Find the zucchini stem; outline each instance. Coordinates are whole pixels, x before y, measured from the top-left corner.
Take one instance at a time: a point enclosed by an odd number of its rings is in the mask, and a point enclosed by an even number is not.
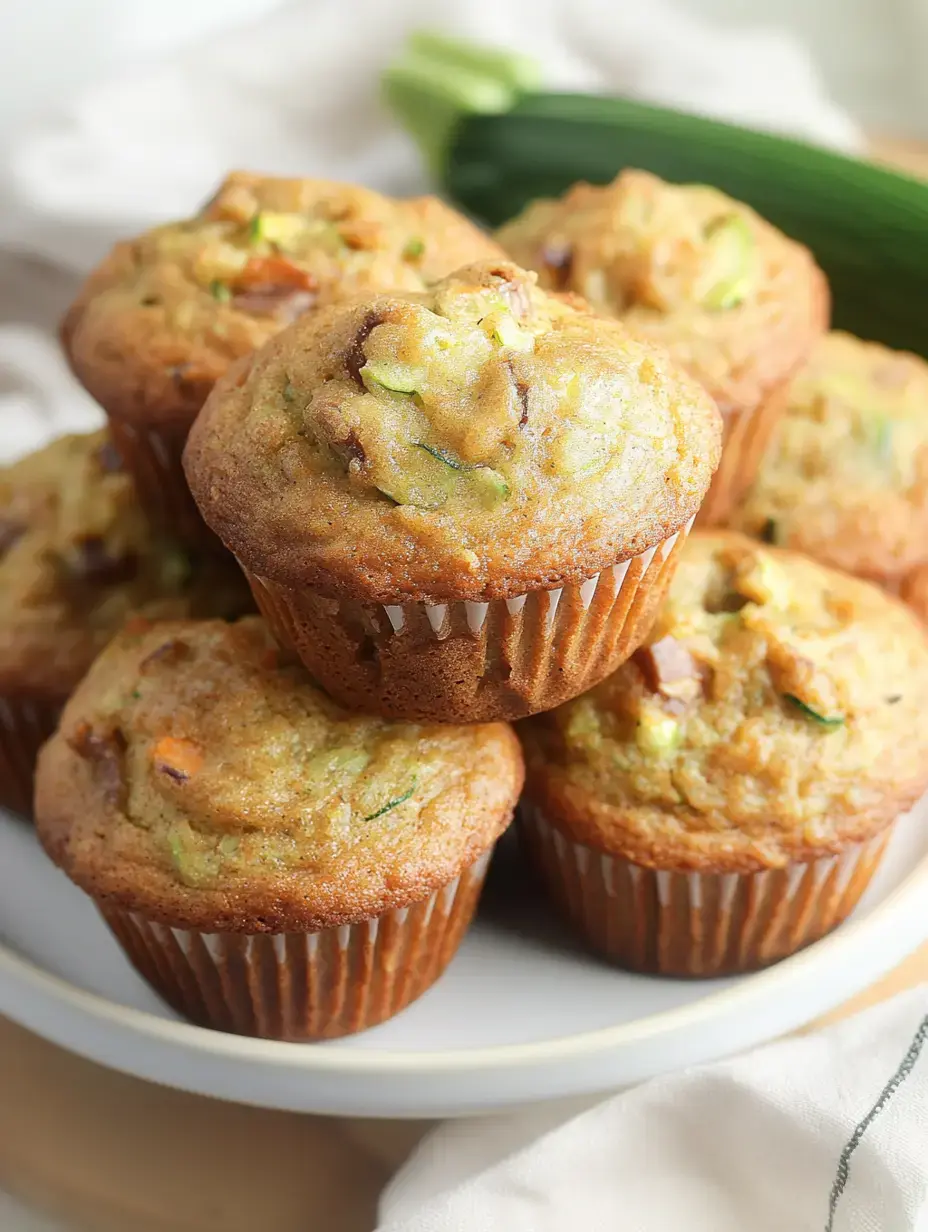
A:
[[[510,110],[521,94],[536,87],[540,79],[538,65],[528,57],[440,36],[426,31],[412,33],[401,58],[382,73],[381,84],[385,101],[419,146],[431,171],[441,177],[452,135],[462,117],[471,114],[500,114]]]

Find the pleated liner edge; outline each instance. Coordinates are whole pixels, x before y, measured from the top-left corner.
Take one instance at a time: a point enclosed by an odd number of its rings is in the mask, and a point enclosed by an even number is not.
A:
[[[778,961],[823,937],[846,918],[860,899],[882,858],[892,826],[865,842],[848,846],[842,854],[748,874],[708,874],[649,869],[571,841],[534,805],[522,805],[518,823],[519,837],[559,911],[588,946],[623,968],[639,972],[686,977],[714,977],[755,970]]]

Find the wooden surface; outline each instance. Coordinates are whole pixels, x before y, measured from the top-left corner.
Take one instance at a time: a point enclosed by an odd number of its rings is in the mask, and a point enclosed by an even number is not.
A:
[[[230,1105],[151,1085],[83,1061],[0,1018],[0,1186],[88,1232],[369,1232],[374,1226],[377,1193],[427,1127],[423,1123],[340,1121]],[[854,1012],[928,978],[928,944],[884,980],[822,1021]]]
[[[300,1116],[221,1103],[147,1084],[80,1060],[0,1018],[0,1186],[61,1217],[80,1232],[370,1232],[374,1225],[377,1193],[427,1127],[416,1123],[345,1121]],[[878,984],[822,1020],[827,1023],[928,979],[928,944]],[[909,141],[880,140],[874,144],[874,158],[928,176],[928,148]]]

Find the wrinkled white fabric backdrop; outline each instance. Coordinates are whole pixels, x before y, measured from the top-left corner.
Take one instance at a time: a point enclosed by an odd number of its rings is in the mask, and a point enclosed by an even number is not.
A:
[[[378,104],[377,74],[411,28],[433,25],[492,43],[516,46],[540,59],[549,86],[625,91],[641,98],[797,134],[844,148],[855,148],[857,129],[826,97],[808,56],[793,40],[773,30],[711,28],[660,0],[616,5],[598,0],[459,0],[436,6],[432,0],[356,0],[341,4],[305,1],[277,10],[255,25],[236,28],[152,64],[130,63],[35,122],[9,126],[0,164],[0,369],[0,459],[22,453],[56,431],[91,425],[96,411],[70,384],[50,332],[79,275],[93,266],[115,238],[192,210],[230,166],[354,179],[398,193],[424,187],[416,151]],[[42,263],[24,268],[23,255]]]
[[[612,90],[853,150],[857,129],[825,96],[808,57],[792,40],[771,30],[710,28],[661,0],[617,5],[588,0],[459,0],[436,7],[433,0],[366,0],[326,5],[306,1],[143,68],[132,62],[36,123],[9,125],[0,170],[0,456],[13,457],[61,431],[96,423],[99,413],[72,383],[55,346],[53,329],[77,282],[115,238],[192,209],[231,166],[360,180],[396,193],[424,187],[416,152],[379,107],[375,77],[409,28],[424,25],[519,48],[539,58],[550,86]],[[428,1140],[384,1197],[384,1218],[392,1232],[540,1232],[571,1227],[669,1232],[826,1228],[828,1192],[841,1148],[905,1053],[928,999],[922,991],[828,1037],[786,1044],[699,1074],[661,1080],[586,1112],[550,1134],[568,1113],[560,1105],[481,1122],[449,1123]],[[928,1084],[923,1061],[858,1149],[833,1232],[924,1230]],[[3,1229],[15,1229],[14,1215],[0,1204]]]

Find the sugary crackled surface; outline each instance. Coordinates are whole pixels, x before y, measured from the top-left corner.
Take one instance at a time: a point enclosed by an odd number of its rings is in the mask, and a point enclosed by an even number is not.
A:
[[[509,822],[524,776],[518,742],[507,725],[417,726],[348,713],[326,697],[300,667],[282,664],[262,621],[248,617],[234,626],[218,622],[172,622],[124,631],[100,657],[67,706],[61,729],[41,756],[36,811],[40,836],[54,858],[77,883],[94,894],[179,926],[280,931],[322,927],[358,920],[426,897],[486,851]]]
[[[787,407],[756,480],[734,522],[738,528],[856,574],[892,584],[928,560],[928,364],[919,357],[860,340],[846,333],[832,332],[819,343],[808,366],[794,382]]]
[[[928,781],[928,643],[920,625],[906,607],[871,585],[827,569],[799,555],[771,549],[732,533],[696,534],[688,542],[648,646],[591,693],[523,725],[529,765],[529,791],[581,841],[653,866],[738,871],[812,857],[874,833],[914,802]]]
[[[211,200],[193,218],[165,225],[119,245],[89,278],[63,324],[64,341],[77,375],[107,410],[143,423],[192,419],[214,382],[234,359],[253,350],[302,313],[357,294],[396,287],[417,291],[469,260],[502,255],[496,244],[460,215],[433,197],[397,201],[365,188],[315,179],[286,179],[239,172],[229,176]]]
[[[238,615],[254,608],[238,570],[219,562],[195,560],[178,545],[153,531],[140,509],[134,489],[104,431],[66,436],[0,471],[0,692],[31,694],[64,698],[111,636],[134,614],[162,617]]]
[[[302,319],[216,388],[191,434],[184,462],[189,482],[205,519],[251,570],[280,582],[385,602],[407,598],[484,599],[582,578],[651,546],[675,531],[696,512],[717,463],[721,420],[707,395],[659,352],[632,338],[618,322],[603,320],[536,289],[535,278],[511,264],[490,262],[462,269],[424,294],[392,294]]]
[[[509,254],[527,268],[538,270],[544,287],[581,293],[597,311],[620,317],[634,332],[662,345],[712,393],[723,411],[752,407],[796,369],[828,323],[829,297],[826,281],[807,249],[787,238],[748,207],[705,185],[671,185],[648,173],[628,169],[606,187],[577,183],[561,199],[536,201],[496,235]]]

